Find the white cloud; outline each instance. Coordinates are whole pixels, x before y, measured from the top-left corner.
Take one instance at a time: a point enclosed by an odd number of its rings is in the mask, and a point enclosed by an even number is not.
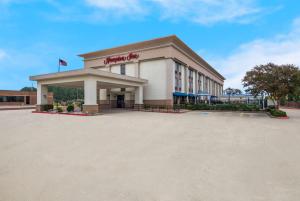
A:
[[[161,6],[163,11],[162,16],[165,19],[177,20],[180,19],[190,20],[197,23],[204,24],[212,24],[220,22],[248,22],[254,19],[253,16],[261,11],[261,9],[255,5],[256,0],[191,0],[187,1],[179,0],[151,0]]]
[[[13,2],[13,0],[0,0],[0,4],[7,4]]]
[[[125,14],[130,15],[143,14],[145,11],[146,10],[144,6],[142,6],[142,2],[139,0],[85,0],[87,4],[88,5],[94,7],[99,8],[103,10],[112,12],[111,15],[121,15]]]
[[[208,25],[214,24],[220,22],[228,22],[249,23],[256,19],[260,14],[263,9],[262,9],[256,5],[258,0],[187,0],[117,0],[85,0],[87,5],[100,9],[101,12],[109,11],[109,16],[124,16],[124,15],[137,18],[151,13],[158,13],[161,18],[165,20],[170,20],[174,21],[181,20],[191,21],[196,23]]]
[[[6,52],[4,50],[0,49],[0,61],[4,59],[4,58],[8,56]]]
[[[271,62],[278,64],[294,64],[300,66],[300,36],[299,38],[300,30],[300,17],[294,20],[292,28],[289,33],[276,36],[270,39],[259,39],[240,45],[232,54],[227,57],[223,59],[210,59],[212,64],[214,64],[227,79],[225,82],[225,86],[228,87],[228,86],[233,87],[242,88],[241,81],[245,74],[247,70],[249,70],[256,65],[265,64]]]
[[[31,1],[35,1],[33,0],[0,0],[0,5],[8,5],[14,3],[27,3]]]

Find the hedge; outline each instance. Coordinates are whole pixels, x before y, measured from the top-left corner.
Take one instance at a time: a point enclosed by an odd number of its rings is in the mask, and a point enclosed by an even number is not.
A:
[[[277,109],[270,109],[270,114],[275,117],[287,117],[286,111],[285,113],[284,111]]]
[[[232,111],[259,111],[259,107],[256,105],[238,104],[218,104],[214,105],[202,104],[188,104],[184,105],[180,105],[180,108],[184,109],[193,110],[215,110]]]

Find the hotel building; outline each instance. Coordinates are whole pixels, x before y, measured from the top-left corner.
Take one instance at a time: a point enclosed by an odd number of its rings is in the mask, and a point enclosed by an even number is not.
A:
[[[221,96],[223,89],[223,85],[225,78],[203,59],[176,36],[174,35],[165,37],[131,44],[78,55],[83,58],[84,65],[83,69],[33,76],[29,78],[37,82],[37,110],[41,110],[41,105],[48,104],[45,95],[47,92],[47,87],[53,85],[65,87],[80,87],[84,88],[84,100],[83,111],[89,113],[94,113],[99,112],[101,108],[126,107],[139,107],[144,104],[155,105],[170,105],[190,102],[195,103],[201,100],[205,100],[209,101],[211,98]]]

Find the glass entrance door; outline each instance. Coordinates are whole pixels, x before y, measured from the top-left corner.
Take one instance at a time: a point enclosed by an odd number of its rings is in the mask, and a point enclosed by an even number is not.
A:
[[[117,95],[117,108],[125,108],[124,95]]]

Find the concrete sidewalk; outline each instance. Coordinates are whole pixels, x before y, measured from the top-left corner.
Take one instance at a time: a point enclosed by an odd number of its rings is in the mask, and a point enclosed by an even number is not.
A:
[[[264,114],[242,113],[201,112],[197,111],[180,114],[171,114],[144,112],[134,112],[112,113],[96,116],[84,117],[76,116],[33,114],[28,110],[0,111],[0,201],[22,201],[26,200],[35,201],[97,201],[101,200],[110,201],[130,201],[134,200],[151,201],[288,201],[298,201],[300,196],[300,118],[300,111],[288,111],[291,118],[287,120],[270,118]]]

